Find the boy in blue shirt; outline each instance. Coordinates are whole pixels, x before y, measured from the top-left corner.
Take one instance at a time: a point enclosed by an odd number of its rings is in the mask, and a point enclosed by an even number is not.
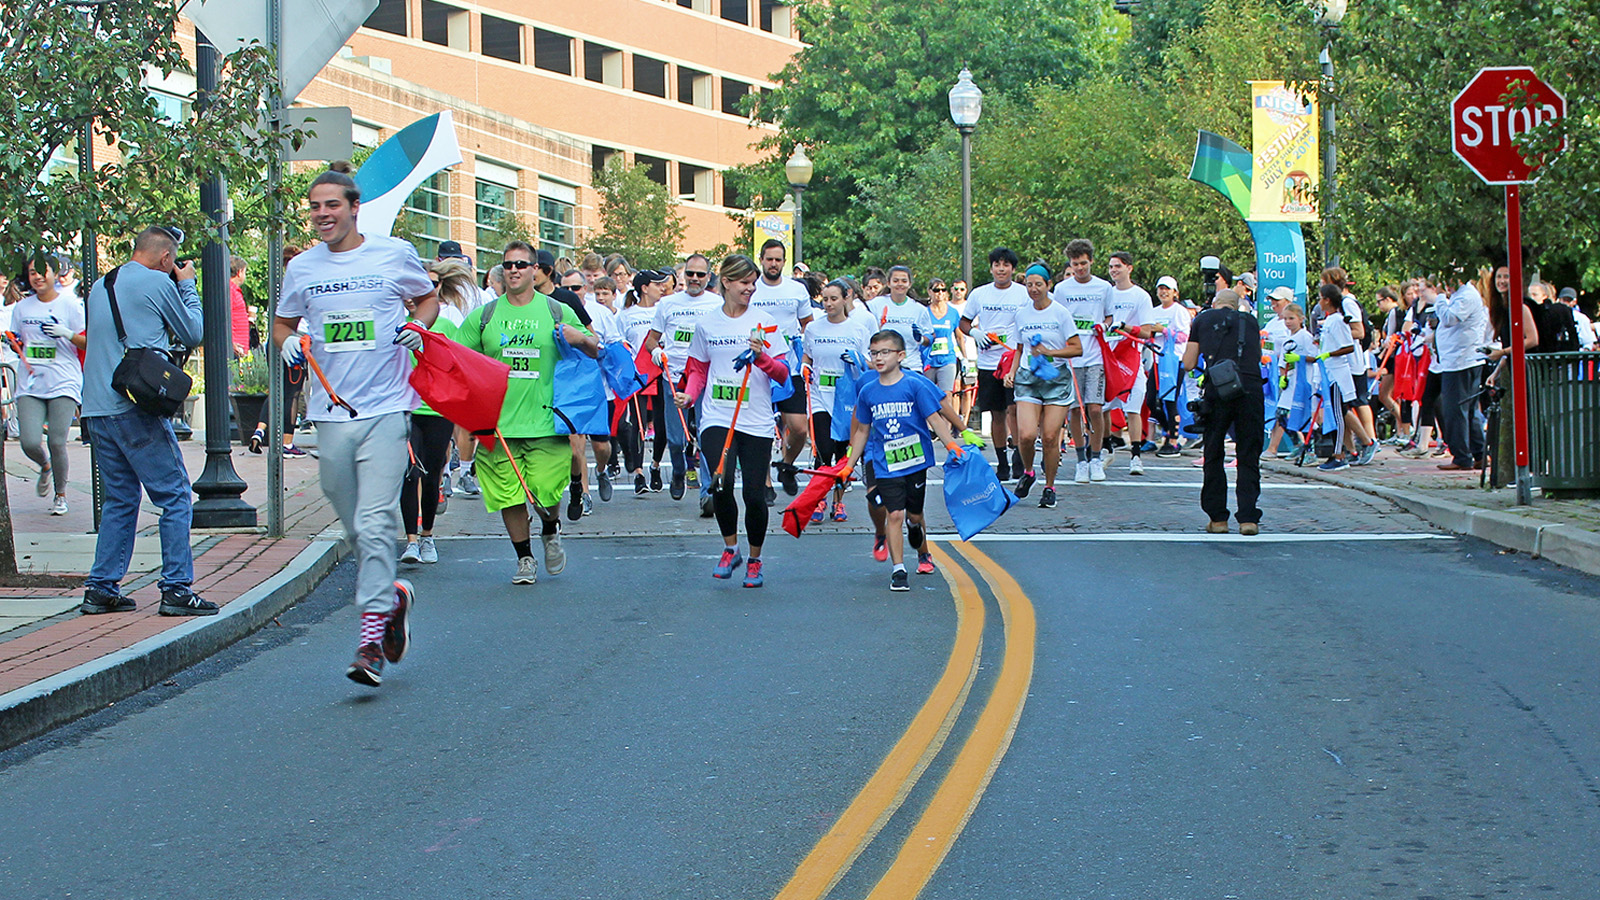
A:
[[[888,536],[887,548],[894,567],[891,579],[891,591],[909,591],[902,539],[909,519],[910,544],[918,554],[918,574],[930,574],[936,569],[925,541],[923,512],[927,485],[926,470],[932,466],[932,435],[936,432],[950,453],[958,456],[962,451],[945,416],[943,391],[922,375],[901,370],[907,352],[902,334],[887,328],[874,335],[870,345],[871,362],[879,376],[861,379],[853,420],[850,460],[865,460],[864,479],[869,486],[868,503],[885,513]]]

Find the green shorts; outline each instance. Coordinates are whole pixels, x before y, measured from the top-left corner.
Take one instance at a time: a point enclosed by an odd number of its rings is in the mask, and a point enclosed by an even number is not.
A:
[[[553,436],[538,438],[507,438],[518,468],[537,505],[550,510],[557,506],[569,481],[572,462],[572,454],[567,436]],[[474,458],[474,471],[479,483],[486,511],[493,512],[523,504],[527,498],[501,442],[497,439],[489,446],[480,447]]]

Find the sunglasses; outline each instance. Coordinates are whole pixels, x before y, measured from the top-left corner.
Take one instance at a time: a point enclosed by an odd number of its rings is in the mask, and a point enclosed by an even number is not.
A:
[[[935,293],[946,293],[947,289],[943,287],[935,287],[930,290]]]
[[[440,286],[441,282],[437,279],[430,279],[431,284],[436,288]]]
[[[537,264],[530,261],[522,260],[504,260],[501,265],[507,270],[520,270],[532,268]]]
[[[687,277],[702,278],[708,277],[709,273],[708,271],[690,271],[686,270],[683,274]]]

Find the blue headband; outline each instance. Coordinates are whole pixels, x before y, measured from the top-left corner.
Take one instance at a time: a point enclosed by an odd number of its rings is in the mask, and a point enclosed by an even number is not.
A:
[[[1039,274],[1048,282],[1051,277],[1050,271],[1046,266],[1041,263],[1034,263],[1027,268],[1024,273],[1024,277],[1034,274]]]

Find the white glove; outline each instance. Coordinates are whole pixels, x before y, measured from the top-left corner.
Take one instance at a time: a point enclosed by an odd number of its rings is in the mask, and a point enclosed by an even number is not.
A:
[[[281,358],[284,365],[292,367],[301,365],[305,361],[300,341],[300,335],[296,333],[291,335],[284,340],[281,346]]]
[[[414,352],[421,350],[423,345],[423,336],[415,330],[401,326],[396,328],[397,335],[394,339],[394,343]]]
[[[663,348],[658,346],[652,353],[652,359],[658,368],[667,369],[667,356]]]
[[[981,350],[986,350],[991,348],[996,344],[988,338],[986,333],[981,332],[973,337],[976,347]]]
[[[74,332],[67,326],[60,323],[53,318],[51,321],[42,325],[42,329],[45,334],[52,338],[65,340],[70,339],[74,336]]]

